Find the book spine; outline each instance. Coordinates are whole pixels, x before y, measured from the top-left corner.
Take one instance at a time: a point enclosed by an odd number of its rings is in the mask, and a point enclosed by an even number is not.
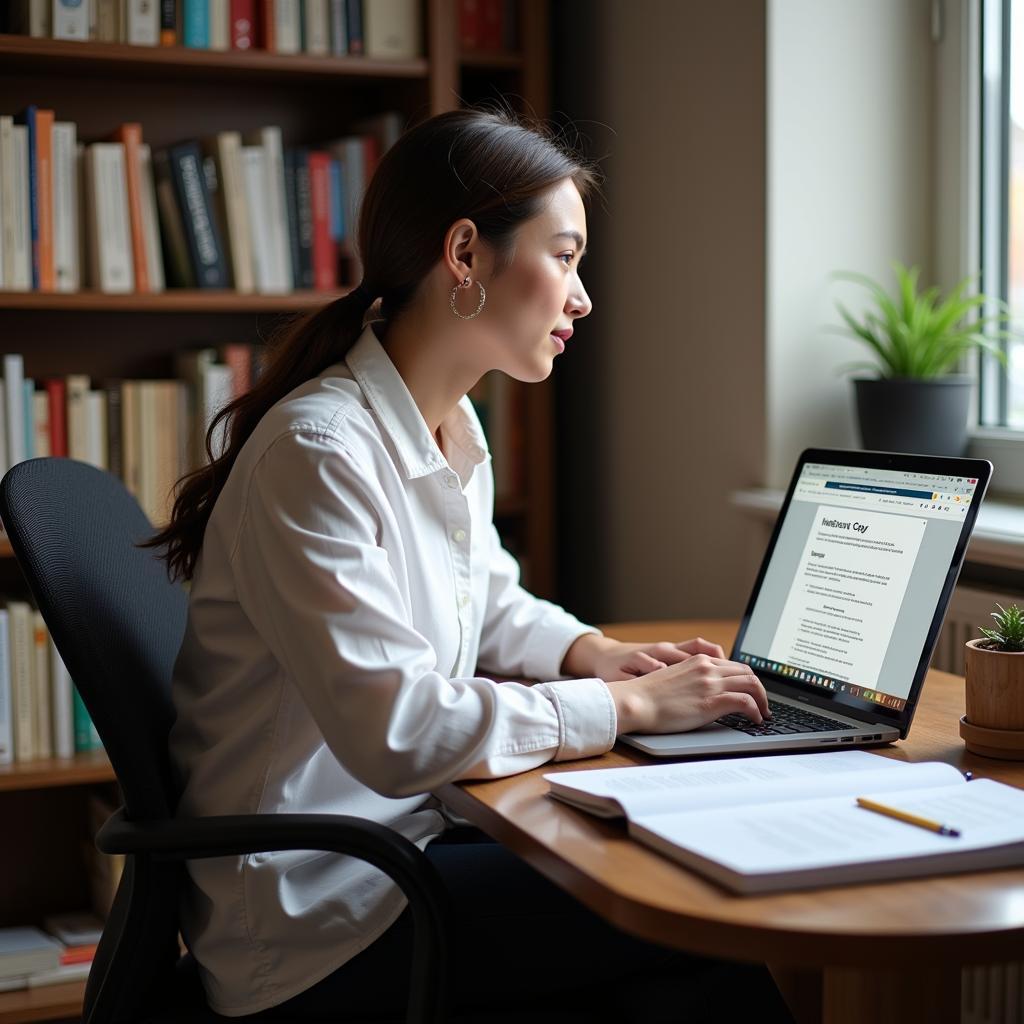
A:
[[[25,445],[24,372],[23,357],[19,354],[8,354],[3,357],[3,364],[5,400],[5,412],[7,447],[6,458],[8,468],[12,467],[25,459]]]
[[[28,204],[31,271],[31,289],[38,290],[40,286],[40,262],[39,183],[37,141],[37,107],[29,106],[20,117],[27,131],[27,148],[28,152],[27,173],[29,200]]]
[[[250,225],[254,275],[256,289],[261,293],[277,291],[271,247],[270,231],[267,217],[260,214],[265,208],[266,183],[265,154],[261,145],[241,146],[240,155]]]
[[[287,232],[291,258],[292,277],[291,282],[292,287],[301,287],[301,256],[299,235],[300,227],[298,204],[297,173],[297,166],[301,159],[301,154],[292,148],[284,151],[284,184],[285,188]]]
[[[198,144],[188,143],[170,150],[172,176],[183,223],[191,261],[197,284],[201,288],[225,288],[229,286],[227,271],[220,240],[218,235],[202,165],[202,159]]]
[[[12,133],[13,170],[12,181],[14,196],[14,233],[13,290],[28,291],[33,285],[31,234],[31,205],[29,168],[30,164],[30,150],[27,127],[23,125],[13,125]]]
[[[347,29],[349,54],[354,55],[364,55],[365,50],[363,32],[363,5],[362,0],[346,0]]]
[[[276,29],[276,0],[258,0],[259,4],[258,33],[258,46],[269,52],[277,52]]]
[[[209,0],[209,16],[210,32],[209,49],[217,51],[227,51],[230,46],[230,19],[229,0]]]
[[[108,440],[106,418],[106,397],[103,392],[90,390],[85,397],[88,454],[86,461],[100,469],[107,469]]]
[[[131,242],[131,253],[136,292],[148,293],[150,289],[143,224],[141,171],[138,152],[142,141],[141,125],[135,121],[121,125],[115,133],[115,140],[124,146],[125,179]]]
[[[52,17],[52,37],[58,39],[63,39],[87,41],[89,37],[89,7],[80,0],[53,0]]]
[[[232,49],[245,51],[254,47],[255,43],[256,21],[256,0],[231,0],[230,14],[231,36],[230,44]]]
[[[119,380],[105,383],[104,390],[106,406],[107,444],[107,467],[111,473],[123,480],[124,476],[124,469],[122,423],[122,384]]]
[[[345,0],[330,0],[330,18],[331,54],[337,56],[345,56],[348,52],[347,21]]]
[[[51,457],[50,442],[49,400],[46,391],[35,391],[32,396],[33,420],[34,458]]]
[[[458,32],[460,45],[464,50],[473,51],[480,48],[481,21],[480,6],[480,0],[460,0],[458,18]]]
[[[0,764],[11,764],[14,759],[14,707],[11,680],[10,650],[8,613],[6,608],[0,608]]]
[[[159,44],[160,38],[160,13],[154,0],[127,0],[126,19],[126,40],[129,44],[155,46]]]
[[[243,169],[241,165],[241,134],[235,131],[218,132],[213,144],[220,182],[220,198],[222,205],[234,286],[237,291],[246,294],[254,292],[253,258],[249,211],[246,195]]]
[[[73,706],[74,740],[75,753],[86,752],[102,749],[102,744],[88,711],[77,689],[73,688],[72,700]]]
[[[66,388],[64,380],[59,378],[50,378],[45,381],[46,393],[48,404],[49,436],[49,447],[51,456],[58,457],[66,457],[68,453],[66,417]]]
[[[411,59],[421,55],[419,15],[420,5],[418,0],[374,0],[363,5],[365,52],[367,56],[386,59]]]
[[[0,257],[3,267],[3,276],[0,280],[0,287],[10,290],[15,289],[15,182],[13,126],[13,118],[9,115],[0,115],[0,249],[3,253]]]
[[[89,461],[88,434],[88,424],[86,404],[90,381],[87,375],[73,374],[64,379],[67,402],[67,452],[69,457],[81,461]]]
[[[140,432],[138,402],[138,394],[140,382],[127,380],[122,385],[121,419],[122,457],[122,479],[129,492],[141,503],[141,472],[139,452],[139,436]]]
[[[480,38],[481,48],[493,52],[500,51],[502,44],[502,35],[503,17],[501,9],[501,0],[479,0],[480,6]]]
[[[33,610],[31,620],[33,646],[32,653],[32,678],[34,702],[34,721],[36,730],[35,743],[35,757],[40,758],[48,758],[52,756],[52,716],[50,704],[50,689],[48,635],[42,615],[38,610]]]
[[[210,9],[209,0],[182,0],[183,6],[183,42],[186,47],[204,49],[210,48]]]
[[[35,458],[37,454],[35,450],[35,427],[34,423],[35,409],[34,396],[35,398],[34,380],[26,377],[23,382],[23,398],[22,405],[24,416],[24,455],[26,460]]]
[[[96,38],[102,42],[121,42],[123,38],[121,22],[121,0],[96,0]]]
[[[60,292],[73,292],[79,289],[79,250],[78,227],[79,213],[77,179],[77,150],[76,125],[71,122],[55,122],[53,126],[53,216],[55,289]]]
[[[182,215],[176,199],[169,153],[165,150],[157,150],[152,155],[156,197],[162,238],[165,248],[167,260],[165,271],[174,285],[187,288],[195,286],[195,279],[190,262]]]
[[[313,231],[312,202],[309,167],[309,151],[304,149],[298,151],[299,156],[296,162],[295,173],[296,201],[296,212],[298,224],[298,239],[299,261],[298,287],[311,290],[315,284],[313,269]]]
[[[53,243],[53,189],[52,134],[54,118],[52,110],[37,109],[35,119],[36,179],[37,222],[37,251],[39,282],[39,290],[49,292],[55,291]]]
[[[178,0],[160,0],[160,45],[165,46],[173,46],[178,44]]]
[[[165,279],[153,172],[150,146],[144,143],[138,146],[138,162],[141,196],[143,245],[145,252],[145,265],[149,290],[154,293],[163,292],[165,288]]]
[[[342,172],[340,162],[332,158],[329,163],[330,207],[330,239],[339,247],[345,236],[344,199],[344,189]]]
[[[330,50],[330,36],[328,6],[327,0],[303,0],[304,6],[304,24],[305,28],[304,43],[305,52],[314,55],[327,55]]]
[[[32,760],[35,756],[35,727],[31,664],[33,647],[31,623],[31,611],[27,603],[19,601],[9,601],[7,607],[9,618],[10,666],[14,704],[14,738],[15,760],[19,762]]]
[[[230,343],[221,347],[219,354],[223,362],[231,371],[231,396],[233,400],[243,395],[249,391],[252,381],[252,346],[245,343]]]
[[[311,203],[313,228],[312,255],[314,286],[317,290],[329,290],[336,286],[336,276],[335,272],[336,254],[331,238],[330,217],[330,156],[321,152],[311,152],[309,156]]]
[[[301,52],[301,13],[300,0],[274,0],[274,9],[275,17],[274,30],[275,48],[278,53],[296,54]]]
[[[48,644],[51,686],[51,706],[53,718],[53,754],[59,758],[71,758],[75,753],[74,733],[74,714],[72,694],[72,686],[70,676],[51,637],[48,637]]]
[[[94,143],[86,148],[85,164],[87,188],[87,207],[89,215],[91,258],[93,283],[104,293],[129,293],[134,287],[131,232],[126,181],[124,146],[120,143]]]

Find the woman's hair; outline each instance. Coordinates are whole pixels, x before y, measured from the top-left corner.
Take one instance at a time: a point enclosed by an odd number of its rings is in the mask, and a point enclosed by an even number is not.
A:
[[[441,257],[444,235],[455,220],[468,217],[495,254],[495,274],[500,274],[512,262],[517,228],[543,211],[545,191],[570,178],[585,200],[599,186],[597,169],[556,138],[545,124],[527,121],[504,109],[468,108],[436,115],[408,131],[383,155],[366,192],[358,219],[357,247],[364,269],[363,288],[285,326],[272,341],[264,370],[251,390],[226,406],[214,418],[205,437],[209,462],[178,480],[170,523],[144,546],[160,548],[171,578],[192,579],[209,517],[238,454],[264,414],[288,393],[342,359],[361,334],[367,307],[379,297],[381,318],[393,319],[409,306],[418,288]],[[213,452],[213,438],[222,432],[224,443],[220,453]]]

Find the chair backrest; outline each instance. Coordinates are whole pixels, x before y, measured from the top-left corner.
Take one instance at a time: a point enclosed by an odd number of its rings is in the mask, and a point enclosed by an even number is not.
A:
[[[154,530],[137,502],[114,476],[86,464],[63,458],[42,458],[16,464],[0,481],[0,515],[17,559],[60,654],[104,744],[124,796],[126,815],[135,820],[169,818],[176,804],[168,751],[168,734],[174,716],[169,683],[185,626],[188,598],[183,588],[172,583],[153,549],[137,547]],[[129,862],[95,960],[86,995],[86,1021],[139,1020],[138,1011],[156,986],[165,981],[177,957],[177,905],[181,865],[175,864],[137,865]],[[115,952],[120,962],[130,960],[129,984],[102,985]]]
[[[174,716],[169,689],[173,665],[184,631],[188,597],[183,588],[171,582],[154,551],[136,546],[155,532],[136,500],[113,475],[86,464],[64,458],[42,458],[17,464],[0,480],[0,515],[20,566],[62,658],[94,722],[122,788],[128,816],[135,819],[168,817],[175,806],[166,739]]]

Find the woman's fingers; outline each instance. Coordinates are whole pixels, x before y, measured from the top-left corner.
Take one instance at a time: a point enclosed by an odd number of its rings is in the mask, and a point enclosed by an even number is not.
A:
[[[681,642],[674,645],[676,649],[690,655],[701,654],[705,654],[711,657],[725,659],[725,654],[723,648],[719,645],[708,641],[703,638],[700,637],[693,639]]]
[[[737,713],[742,714],[756,724],[760,724],[763,719],[762,713],[754,697],[748,693],[733,691],[724,691],[711,698],[708,702],[711,714],[710,720],[713,721],[725,715]]]

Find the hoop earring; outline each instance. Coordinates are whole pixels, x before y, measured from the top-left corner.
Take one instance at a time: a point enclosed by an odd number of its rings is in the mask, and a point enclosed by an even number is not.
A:
[[[468,315],[463,315],[457,310],[456,303],[457,294],[460,288],[468,288],[470,284],[470,279],[467,275],[461,285],[457,285],[452,289],[450,302],[452,311],[454,315],[461,319],[467,320],[475,318],[483,309],[486,299],[486,293],[484,287],[481,282],[477,282],[480,293],[479,303],[475,311]]]

